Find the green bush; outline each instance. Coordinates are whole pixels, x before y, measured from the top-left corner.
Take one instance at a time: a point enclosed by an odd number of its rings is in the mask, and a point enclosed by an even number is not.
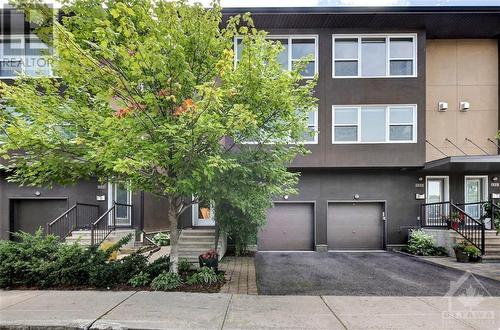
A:
[[[42,288],[64,286],[79,286],[112,287],[116,285],[125,284],[137,273],[147,267],[146,260],[142,255],[132,255],[121,260],[109,260],[110,256],[119,249],[131,239],[131,235],[124,237],[104,251],[95,247],[87,248],[81,246],[76,243],[72,244],[60,243],[57,237],[50,235],[43,235],[41,228],[33,235],[22,232],[14,233],[15,241],[0,241],[0,288],[24,286]]]
[[[177,288],[183,284],[182,280],[179,274],[170,272],[163,272],[158,276],[151,281],[151,286],[154,290],[159,291],[171,290]]]
[[[197,284],[212,284],[217,283],[222,281],[222,277],[217,274],[213,268],[206,267],[202,267],[199,271],[195,273],[188,277],[186,283],[190,285]]]
[[[190,262],[186,259],[180,259],[178,263],[178,270],[181,272],[186,272],[190,270],[191,270],[192,266]]]
[[[161,232],[154,235],[152,239],[154,243],[160,246],[166,246],[170,245],[170,234],[166,233],[161,233]]]
[[[153,262],[147,266],[146,271],[150,276],[150,278],[155,278],[164,272],[168,272],[170,268],[170,260],[169,256],[164,256],[157,259]]]
[[[428,256],[447,255],[445,248],[436,246],[436,242],[433,236],[430,235],[421,230],[412,230],[409,238],[408,243],[404,251],[415,255]]]
[[[150,277],[148,273],[141,271],[133,276],[129,281],[128,283],[134,287],[139,287],[148,285],[150,282]]]

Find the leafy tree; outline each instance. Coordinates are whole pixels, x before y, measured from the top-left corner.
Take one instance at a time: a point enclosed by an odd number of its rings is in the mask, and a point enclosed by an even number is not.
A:
[[[167,198],[168,218],[171,225],[172,269],[177,270],[178,218],[194,203],[204,200],[226,200],[248,213],[254,207],[262,222],[271,196],[293,192],[298,174],[287,172],[286,166],[297,154],[306,151],[300,143],[304,135],[307,112],[313,108],[316,100],[312,95],[315,80],[305,81],[299,76],[305,62],[290,72],[283,71],[276,58],[283,46],[265,39],[266,33],[255,28],[249,14],[233,17],[223,23],[220,5],[216,2],[208,9],[181,1],[151,0],[75,0],[63,2],[61,21],[44,15],[48,10],[32,0],[17,1],[18,6],[30,14],[30,18],[47,30],[48,23],[53,21],[53,35],[40,35],[56,50],[53,65],[54,78],[19,79],[12,85],[0,84],[0,94],[6,105],[16,111],[2,111],[3,121],[0,154],[7,162],[6,168],[11,181],[31,185],[69,184],[85,178],[98,177],[101,181],[128,184],[131,189],[145,191]],[[234,39],[240,35],[244,46],[237,66],[234,60]],[[254,203],[256,195],[267,202]]]

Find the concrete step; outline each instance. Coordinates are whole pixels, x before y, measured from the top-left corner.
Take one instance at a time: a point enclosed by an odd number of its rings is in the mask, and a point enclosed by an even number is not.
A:
[[[486,254],[487,255],[483,255],[481,259],[481,262],[486,263],[500,263],[500,254],[496,255],[492,255]]]

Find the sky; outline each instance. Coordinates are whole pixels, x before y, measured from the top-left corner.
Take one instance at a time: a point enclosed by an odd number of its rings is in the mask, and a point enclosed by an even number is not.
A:
[[[500,6],[500,0],[221,0],[222,7],[310,7],[333,6]],[[201,0],[200,2],[205,5],[209,5],[212,0]]]

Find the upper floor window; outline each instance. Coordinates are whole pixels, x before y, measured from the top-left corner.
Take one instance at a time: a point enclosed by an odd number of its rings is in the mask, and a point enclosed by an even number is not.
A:
[[[50,55],[51,49],[35,35],[20,36],[0,36],[0,78],[14,78],[22,74],[38,77],[41,76],[51,76]]]
[[[416,35],[408,35],[399,34],[395,35],[333,35],[333,78],[374,77],[416,77]]]
[[[296,64],[299,60],[307,58],[308,60],[304,69],[301,73],[304,78],[313,78],[318,72],[318,37],[315,35],[295,35],[291,36],[275,35],[269,35],[267,39],[278,42],[284,47],[283,51],[279,54],[278,59],[279,62],[285,70],[290,70],[295,67]],[[236,38],[235,45],[236,63],[241,57],[243,46],[243,40],[240,38]]]
[[[416,128],[416,105],[367,105],[365,106],[333,106],[332,116],[333,122],[332,143],[338,144],[345,143],[415,143],[417,139]]]

